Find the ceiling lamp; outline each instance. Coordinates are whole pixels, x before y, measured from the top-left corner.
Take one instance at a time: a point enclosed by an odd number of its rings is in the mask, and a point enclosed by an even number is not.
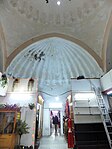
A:
[[[57,5],[60,5],[60,1],[57,1]]]

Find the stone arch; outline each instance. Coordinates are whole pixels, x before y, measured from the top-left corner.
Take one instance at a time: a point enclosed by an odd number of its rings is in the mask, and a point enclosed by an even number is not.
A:
[[[0,24],[0,65],[1,63],[0,67],[0,71],[4,72],[5,68],[6,60],[7,56],[6,45],[5,37],[3,27],[1,21]]]
[[[93,57],[94,57],[94,58],[101,68],[103,68],[103,66],[102,59],[89,47],[84,43],[78,39],[75,38],[64,34],[54,33],[49,33],[51,34],[47,34],[41,35],[37,37],[35,37],[25,42],[13,51],[7,59],[6,68],[8,67],[8,66],[15,56],[25,48],[30,45],[40,40],[42,40],[46,38],[55,37],[59,37],[70,41],[75,43],[83,48]]]
[[[111,11],[109,19],[107,23],[104,36],[102,48],[102,53],[103,65],[103,69],[106,73],[108,69],[107,66],[108,57],[112,56],[110,55],[112,54],[109,54],[111,49],[112,52],[112,49],[108,48],[110,47],[109,43],[110,45],[110,38],[112,37],[111,33],[112,35],[112,11]],[[112,46],[112,43],[111,44]]]
[[[112,69],[112,25],[109,33],[109,35],[107,44],[106,55],[106,71],[108,71]]]

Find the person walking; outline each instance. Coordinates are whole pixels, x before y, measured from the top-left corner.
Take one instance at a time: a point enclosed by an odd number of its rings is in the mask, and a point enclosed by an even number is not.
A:
[[[53,116],[53,123],[55,127],[55,133],[57,133],[58,120],[58,118],[56,114],[54,118]]]

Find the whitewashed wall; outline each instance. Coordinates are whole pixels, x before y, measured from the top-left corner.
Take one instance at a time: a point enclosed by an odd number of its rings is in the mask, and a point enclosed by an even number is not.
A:
[[[112,70],[111,70],[103,76],[100,80],[101,81],[102,91],[105,91],[109,89],[112,89]]]
[[[28,131],[30,132],[27,134],[22,135],[21,140],[21,145],[29,146],[33,145],[35,137],[35,130],[36,116],[36,109],[31,110],[27,107],[23,107],[21,110],[21,117],[22,121],[25,121],[28,125],[28,127],[30,127]]]
[[[93,88],[97,89],[99,86],[101,89],[100,80],[98,79],[83,79],[79,80],[75,79],[71,79],[72,88],[72,92],[75,91],[75,92],[84,91],[93,91]]]
[[[49,136],[50,134],[50,110],[48,109],[44,109],[43,115],[44,113],[43,118],[43,136]]]
[[[7,90],[7,85],[3,88],[0,84],[0,96],[6,96]]]
[[[17,93],[11,92],[10,93],[6,93],[8,94],[4,97],[0,97],[0,104],[16,104],[21,107],[24,107],[22,106],[27,107],[28,107],[29,102],[30,103],[34,103],[36,101],[37,97],[37,95],[32,93],[21,93],[15,92]]]

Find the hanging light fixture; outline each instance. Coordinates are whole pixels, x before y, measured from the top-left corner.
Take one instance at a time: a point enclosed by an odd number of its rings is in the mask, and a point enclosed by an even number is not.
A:
[[[57,5],[60,5],[62,3],[59,1],[57,1]]]
[[[48,0],[44,0],[47,2],[45,3],[49,3],[49,1]]]

